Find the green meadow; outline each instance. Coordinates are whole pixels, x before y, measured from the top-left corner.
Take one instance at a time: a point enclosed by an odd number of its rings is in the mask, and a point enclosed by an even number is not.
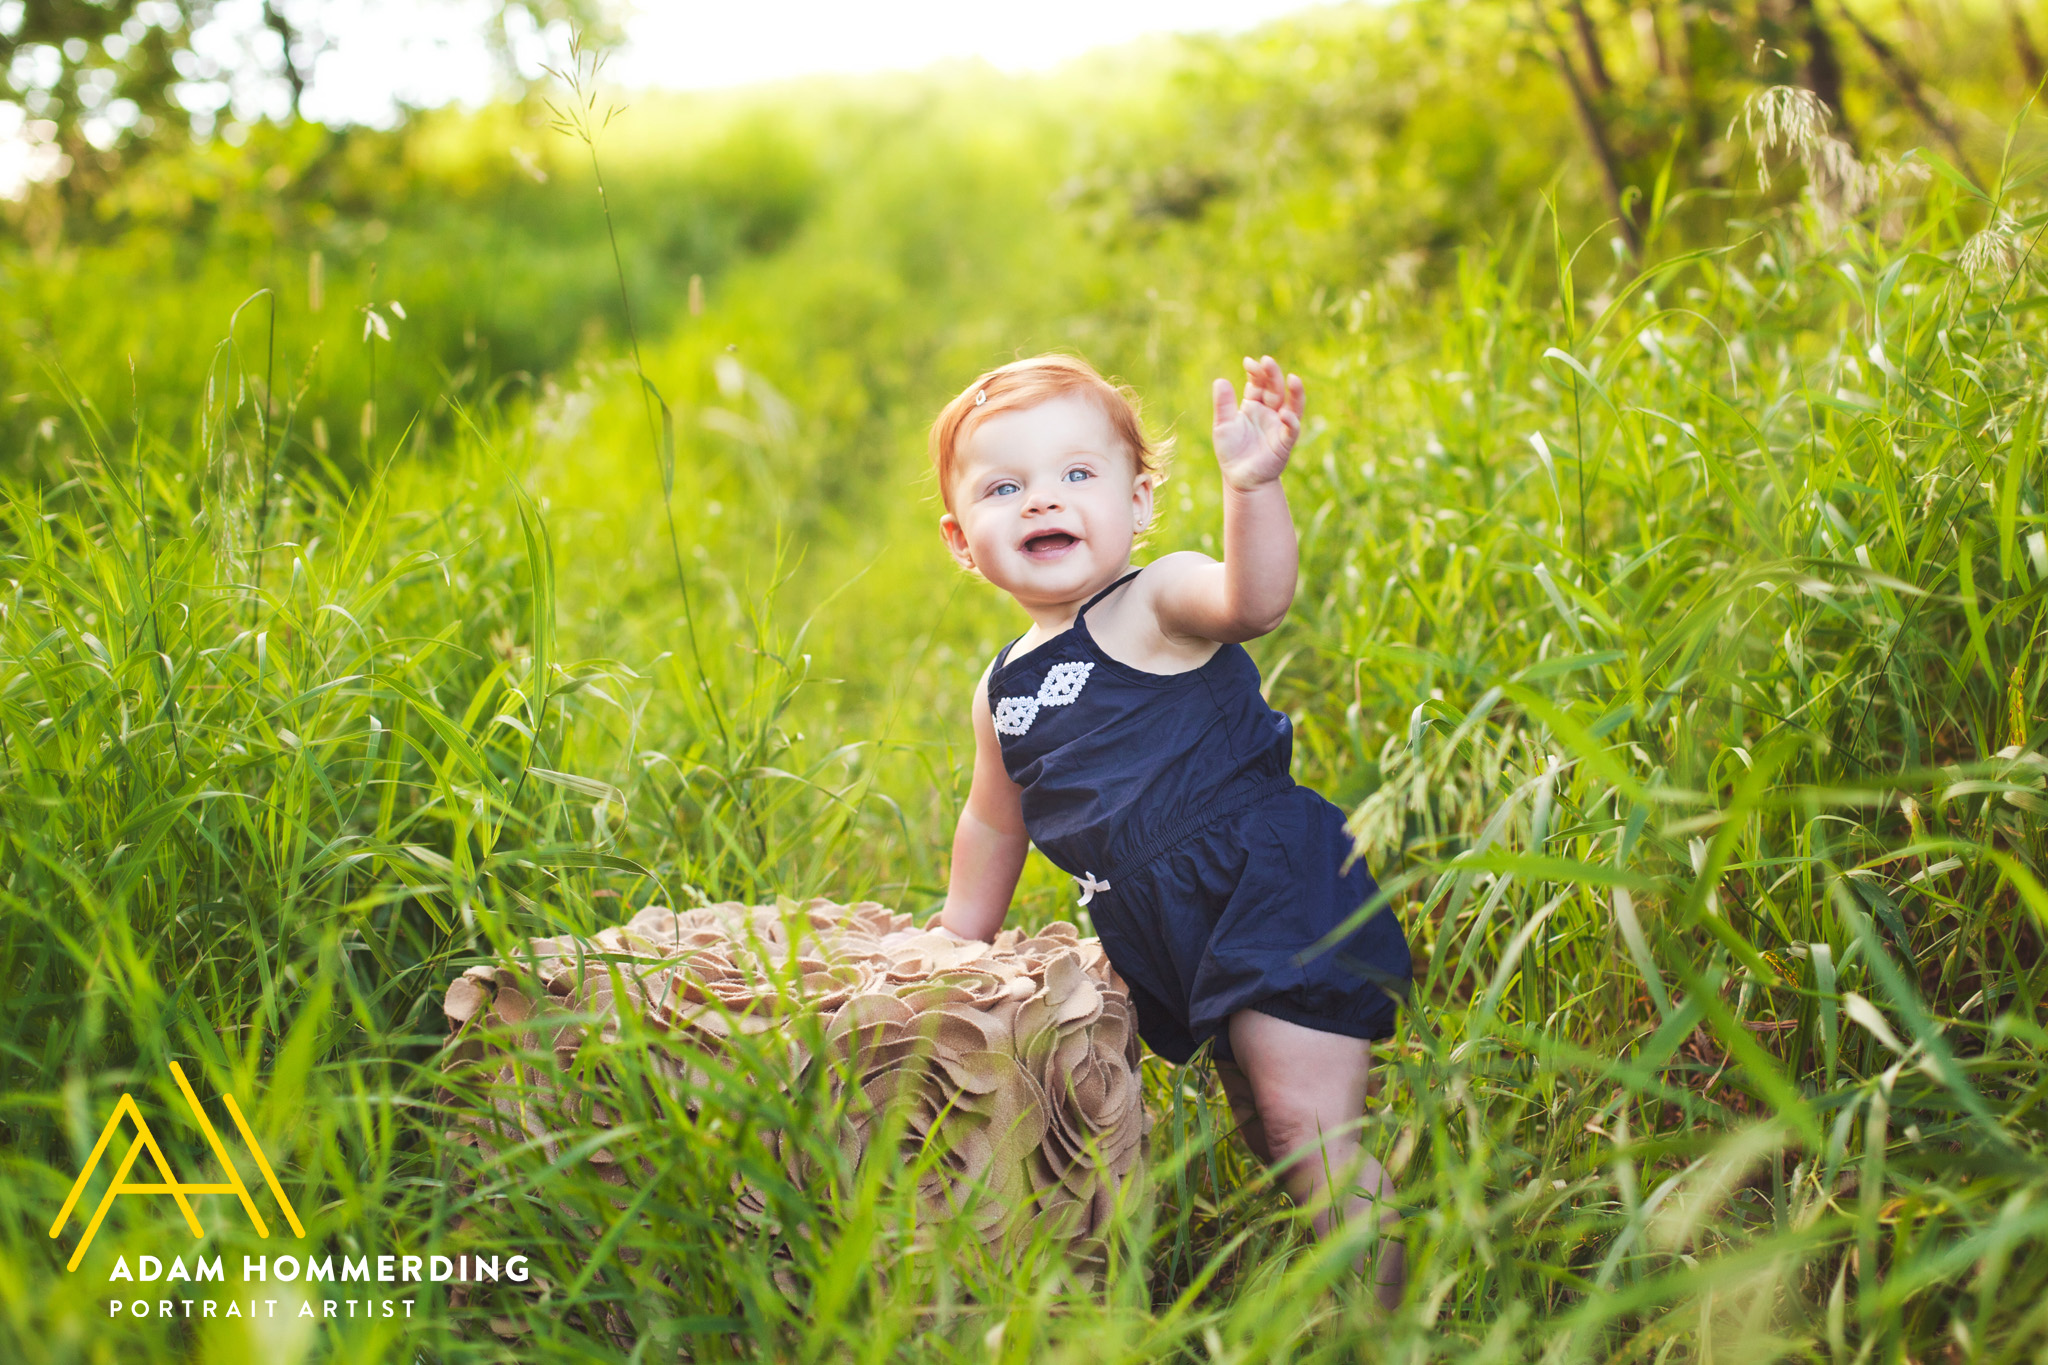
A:
[[[2048,1359],[2048,476],[2042,117],[2000,4],[1918,3],[1819,5],[1836,41],[1853,144],[1830,142],[1799,95],[1809,5],[1409,4],[1325,9],[1236,38],[1156,40],[1025,78],[973,66],[683,98],[550,86],[519,105],[418,113],[394,132],[277,126],[148,158],[81,214],[16,205],[0,272],[0,1360],[81,1361],[2039,1362]],[[832,1138],[847,1103],[769,1033],[685,1069],[638,1023],[525,1059],[608,1109],[552,1114],[547,1140],[473,1148],[453,1140],[474,1095],[441,1068],[447,983],[534,936],[594,932],[646,906],[827,897],[935,912],[970,764],[969,689],[1024,617],[945,556],[923,441],[932,414],[982,368],[1058,348],[1135,385],[1174,456],[1151,549],[1217,548],[1220,498],[1204,428],[1208,380],[1266,352],[1306,378],[1309,418],[1286,480],[1304,548],[1294,611],[1253,653],[1296,734],[1295,775],[1338,801],[1415,950],[1416,981],[1365,1134],[1400,1184],[1410,1288],[1384,1315],[1352,1273],[1370,1227],[1319,1244],[1234,1136],[1210,1066],[1146,1060],[1148,1154],[1095,1265],[1046,1238],[994,1250],[914,1198],[935,1150],[849,1164]],[[199,1241],[169,1198],[121,1197],[74,1273],[65,1265],[130,1136],[116,1136],[61,1236],[51,1224],[124,1092],[187,1183],[224,1179],[172,1076],[188,1075],[273,1235],[261,1240],[232,1194],[196,1195]],[[318,1286],[237,1283],[243,1256],[523,1253],[528,1284],[375,1286],[411,1316],[301,1319]],[[139,1318],[108,1303],[173,1293],[108,1277],[137,1255],[223,1257],[233,1298],[274,1300],[275,1318]],[[1071,881],[1034,854],[1011,923],[1079,920]],[[294,1244],[218,1096],[232,1092],[311,1240]],[[1596,82],[1566,12],[1583,13],[1605,62]],[[829,1179],[789,1179],[791,1144]]]

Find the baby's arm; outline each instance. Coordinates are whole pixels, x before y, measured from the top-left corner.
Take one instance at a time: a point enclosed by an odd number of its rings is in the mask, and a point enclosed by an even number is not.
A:
[[[1194,552],[1165,556],[1153,566],[1152,602],[1162,631],[1169,636],[1235,643],[1261,636],[1279,626],[1292,602],[1298,573],[1298,541],[1280,479],[1299,433],[1305,399],[1301,378],[1286,375],[1270,356],[1258,361],[1246,358],[1247,382],[1241,408],[1229,381],[1219,378],[1214,383],[1214,443],[1224,483],[1224,558],[1220,564]]]
[[[957,824],[947,898],[938,920],[939,927],[967,939],[991,940],[1003,923],[1028,850],[1019,789],[1007,774],[986,696],[987,672],[975,689],[971,712],[976,743],[974,770],[968,797]]]

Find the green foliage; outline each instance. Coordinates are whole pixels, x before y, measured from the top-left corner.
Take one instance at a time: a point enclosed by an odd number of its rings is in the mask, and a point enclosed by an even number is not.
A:
[[[741,104],[670,151],[675,109],[637,109],[599,139],[660,422],[615,330],[580,329],[617,299],[585,161],[502,112],[355,143],[357,184],[402,183],[377,244],[356,210],[283,215],[274,359],[266,295],[215,336],[263,270],[165,225],[43,276],[47,371],[14,373],[13,466],[0,497],[0,1095],[0,1354],[10,1359],[715,1359],[2039,1360],[2045,1350],[2042,942],[2048,918],[2048,493],[2039,376],[2046,348],[2027,124],[1989,187],[1920,152],[1857,209],[1782,168],[1767,199],[1686,168],[1644,190],[1647,269],[1613,249],[1591,174],[1552,178],[1573,137],[1569,109],[1494,10],[1426,8],[1319,21],[1034,84],[969,72],[790,95],[772,116]],[[1417,952],[1417,989],[1366,1133],[1399,1180],[1412,1282],[1402,1309],[1382,1320],[1349,1272],[1370,1228],[1315,1246],[1234,1137],[1207,1066],[1146,1065],[1153,1157],[1097,1280],[1040,1244],[1004,1265],[915,1213],[916,1164],[844,1166],[826,1094],[785,1084],[774,1048],[680,1076],[633,1027],[577,1055],[611,1107],[608,1154],[657,1175],[629,1193],[603,1180],[573,1113],[544,1141],[484,1154],[449,1142],[437,1060],[445,982],[534,934],[591,931],[646,903],[820,895],[934,907],[968,762],[967,689],[1016,620],[937,545],[921,425],[985,364],[1058,344],[1138,383],[1159,429],[1186,428],[1156,548],[1215,547],[1218,499],[1200,432],[1208,376],[1267,349],[1307,376],[1311,421],[1288,477],[1305,559],[1293,616],[1257,649],[1273,700],[1295,719],[1297,774],[1341,801]],[[74,1276],[47,1227],[118,1094],[136,1091],[185,1178],[213,1169],[167,1081],[176,1058],[210,1097],[235,1092],[323,1251],[525,1251],[547,1290],[457,1303],[424,1288],[415,1319],[276,1332],[107,1319],[102,1292],[115,1253],[193,1246],[178,1216],[126,1199]],[[474,306],[494,355],[532,345],[530,389],[448,363]],[[271,1253],[224,1197],[201,1197],[208,1254]],[[1034,858],[1015,916],[1073,917],[1068,881]],[[394,342],[369,352],[355,304],[397,297]],[[773,1134],[793,1134],[830,1181],[784,1181]],[[329,251],[326,312],[307,313],[303,251]],[[742,1178],[770,1193],[761,1218],[724,1213]],[[378,354],[377,433],[356,433]],[[144,308],[101,296],[151,282]],[[507,163],[518,139],[547,183]]]
[[[272,414],[300,413],[281,458],[357,480],[410,424],[444,437],[458,425],[450,402],[488,402],[625,333],[611,261],[590,247],[604,232],[585,164],[515,110],[472,119],[428,118],[401,136],[365,130],[258,129],[240,149],[217,144],[189,159],[152,161],[100,204],[116,233],[107,241],[59,251],[0,250],[0,286],[10,291],[16,346],[0,359],[0,380],[10,391],[41,390],[40,369],[54,359],[103,407],[125,413],[134,394],[166,400],[155,422],[177,440],[213,358],[207,346],[167,351],[154,338],[217,332],[219,298],[266,286],[278,295],[277,367],[253,365],[247,377],[271,394]],[[810,149],[768,114],[742,114],[632,177],[613,201],[641,309],[669,315],[685,306],[694,274],[716,281],[735,259],[782,244],[812,210],[819,176]],[[21,472],[48,473],[48,450],[31,434],[37,418],[17,407],[0,416]],[[406,317],[373,345],[361,309],[397,299]],[[265,318],[251,317],[238,339],[266,348]],[[362,410],[372,396],[380,409],[374,433]]]
[[[138,169],[154,180],[168,168],[174,178],[185,153],[208,142],[226,114],[224,136],[236,144],[254,129],[264,141],[276,134],[281,110],[297,120],[300,101],[319,58],[332,43],[319,5],[298,0],[264,0],[251,7],[201,0],[14,0],[0,14],[0,117],[16,155],[27,155],[35,202],[27,216],[39,232],[83,227],[116,214]],[[518,79],[509,49],[511,32],[560,23],[576,26],[586,43],[616,43],[617,31],[602,8],[582,0],[501,0],[487,9],[469,8],[479,42],[491,45],[506,75]]]

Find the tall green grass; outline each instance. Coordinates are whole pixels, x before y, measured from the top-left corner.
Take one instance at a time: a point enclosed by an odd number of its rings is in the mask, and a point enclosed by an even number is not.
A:
[[[10,480],[0,498],[0,1070],[0,1357],[25,1360],[382,1359],[2033,1361],[2048,1351],[2041,983],[2048,778],[2048,464],[2042,456],[2040,213],[2023,156],[1982,188],[1930,158],[1846,221],[1815,197],[1669,203],[1643,272],[1528,198],[1506,229],[1413,272],[1287,251],[1330,238],[1321,161],[1240,192],[1217,217],[1102,237],[1085,194],[1046,205],[1029,143],[966,129],[959,151],[758,263],[646,360],[685,425],[675,482],[698,657],[688,647],[635,373],[595,362],[537,404],[453,405],[427,438],[386,429],[351,480],[277,453],[303,420],[246,312],[189,424],[111,410],[52,369],[63,477]],[[1288,624],[1258,647],[1272,700],[1296,720],[1297,774],[1340,799],[1417,952],[1417,986],[1366,1130],[1400,1184],[1412,1287],[1384,1319],[1349,1273],[1368,1227],[1316,1246],[1233,1138],[1207,1067],[1146,1064],[1152,1155],[1096,1275],[1040,1243],[1001,1261],[915,1207],[916,1158],[849,1169],[830,1140],[834,1102],[766,1043],[692,1071],[638,1027],[586,1045],[571,1076],[611,1109],[603,1134],[570,1111],[548,1141],[483,1151],[452,1142],[438,1005],[448,979],[536,934],[592,931],[647,903],[827,895],[933,907],[967,763],[963,697],[1008,623],[986,589],[945,570],[916,477],[919,404],[1006,347],[1068,340],[1144,386],[1164,421],[1248,336],[1309,376],[1312,423],[1288,479],[1304,543],[1303,586]],[[176,1058],[210,1097],[235,1092],[314,1239],[335,1253],[516,1248],[536,1258],[535,1294],[422,1295],[417,1319],[318,1328],[108,1322],[104,1279],[114,1254],[192,1245],[177,1216],[124,1200],[75,1276],[46,1230],[117,1095],[136,1091],[185,1179],[212,1169],[167,1079]],[[918,233],[887,226],[908,195],[1025,225],[922,264]],[[1172,546],[1214,536],[1215,495],[1192,440],[1163,499]],[[228,1198],[200,1199],[209,1253],[263,1253]],[[1074,916],[1065,880],[1034,861],[1017,916]],[[789,1141],[831,1178],[799,1186],[782,1174]],[[923,375],[867,350],[901,330]],[[871,242],[873,258],[826,268],[843,240]],[[765,1191],[760,1216],[729,1213],[742,1183]],[[654,1175],[629,1192],[604,1177],[621,1162]]]

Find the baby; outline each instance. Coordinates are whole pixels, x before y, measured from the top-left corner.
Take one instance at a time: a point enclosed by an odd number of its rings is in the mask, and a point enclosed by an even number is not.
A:
[[[930,444],[946,509],[940,527],[955,559],[1013,597],[1032,618],[1032,628],[997,654],[971,700],[976,756],[970,792],[956,830],[943,930],[989,940],[1001,926],[1031,843],[1076,879],[1110,961],[1129,986],[1143,1040],[1162,1057],[1182,1063],[1207,1039],[1245,1141],[1314,1215],[1318,1234],[1392,1196],[1392,1182],[1359,1143],[1373,1040],[1388,1038],[1410,972],[1408,946],[1392,913],[1377,913],[1323,952],[1314,947],[1376,894],[1363,865],[1342,870],[1352,850],[1340,809],[1290,778],[1291,723],[1263,702],[1257,668],[1241,645],[1280,624],[1296,591],[1298,541],[1280,479],[1300,430],[1305,389],[1271,358],[1249,360],[1242,406],[1228,380],[1215,380],[1213,440],[1224,484],[1224,560],[1182,551],[1133,569],[1133,548],[1151,520],[1158,469],[1131,397],[1079,359],[1047,354],[985,373],[938,415]],[[1378,1297],[1392,1307],[1404,1282],[1400,1244],[1388,1241],[1377,1263]],[[1333,1174],[1350,1186],[1342,1200],[1323,1195]]]

